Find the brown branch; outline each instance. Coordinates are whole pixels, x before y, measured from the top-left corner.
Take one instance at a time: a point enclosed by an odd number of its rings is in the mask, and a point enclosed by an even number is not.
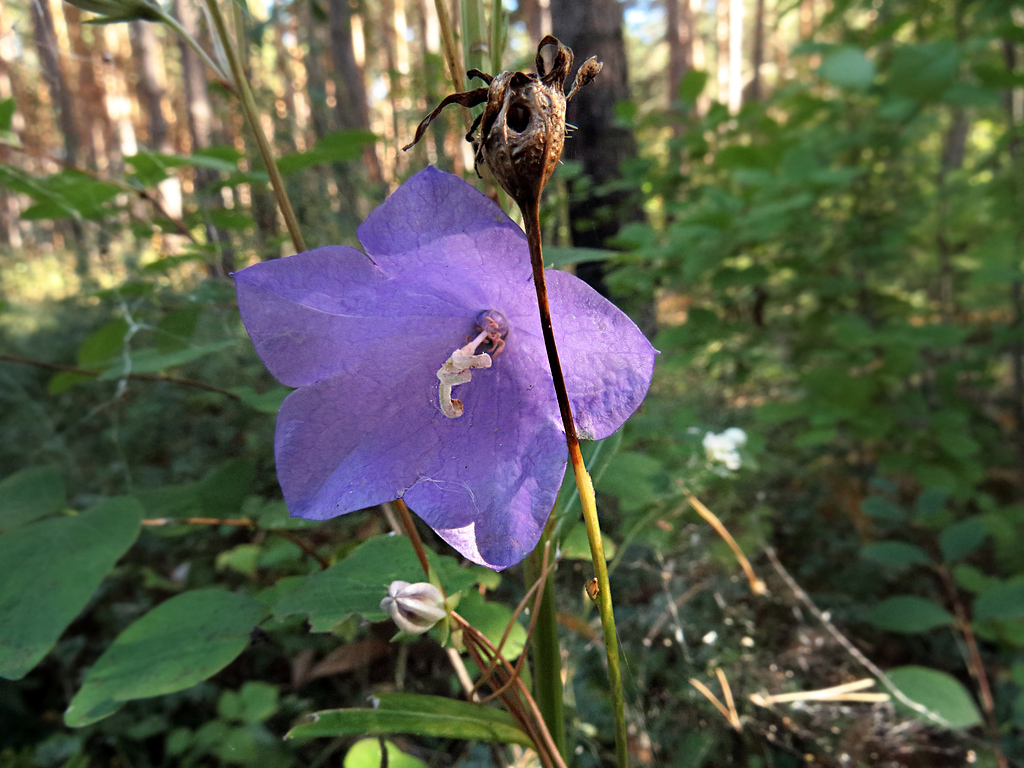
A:
[[[236,400],[241,401],[241,396],[228,390],[197,380],[164,374],[132,373],[124,373],[120,378],[146,381],[165,382],[196,388],[211,392],[217,393]],[[54,371],[71,373],[96,378],[107,371],[83,368],[14,355],[0,354],[0,362],[7,362],[16,364],[29,365]]]

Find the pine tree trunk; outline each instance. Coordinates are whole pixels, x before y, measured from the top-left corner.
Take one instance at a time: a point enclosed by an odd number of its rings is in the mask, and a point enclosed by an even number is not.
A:
[[[329,17],[330,47],[332,60],[336,102],[335,115],[338,127],[342,129],[367,130],[370,126],[367,98],[362,70],[357,62],[354,49],[350,7],[347,0],[329,0]],[[372,182],[379,182],[382,175],[380,164],[375,151],[371,146],[364,151],[364,162]]]
[[[764,52],[765,44],[765,0],[756,0],[755,11],[755,22],[752,52],[752,78],[749,89],[745,95],[746,99],[753,101],[760,101],[764,95],[764,88],[762,74],[762,68],[765,56]]]
[[[626,160],[636,156],[637,146],[632,132],[615,124],[615,104],[630,98],[623,33],[623,10],[617,0],[594,0],[585,4],[572,0],[552,0],[553,34],[574,51],[577,64],[594,54],[604,63],[604,68],[596,80],[576,96],[569,106],[568,121],[576,127],[567,143],[563,158],[581,161],[591,191],[586,197],[577,188],[570,191],[571,231],[573,246],[603,248],[625,223],[643,219],[641,202],[637,196],[624,190],[597,191],[601,186],[621,177],[620,165]],[[577,274],[597,289],[607,294],[603,278],[603,262],[585,262],[577,266]]]
[[[205,65],[196,53],[180,39],[179,45],[187,123],[192,152],[210,147],[220,139],[216,134],[215,114],[208,87]],[[228,232],[214,225],[206,216],[205,227],[208,242],[214,244],[219,250],[218,264],[209,268],[211,275],[228,275],[235,270],[235,257],[234,248]],[[200,212],[223,208],[223,200],[219,192],[209,193],[208,189],[219,178],[219,174],[211,169],[197,168],[194,173],[194,188]],[[187,32],[197,40],[201,40],[198,9],[191,0],[176,0],[177,17]]]

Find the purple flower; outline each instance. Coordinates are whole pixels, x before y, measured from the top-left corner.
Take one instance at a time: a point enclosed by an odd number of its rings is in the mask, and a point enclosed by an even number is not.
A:
[[[358,234],[367,254],[349,247],[331,246],[252,266],[235,274],[241,317],[260,357],[280,383],[297,388],[284,402],[278,415],[275,444],[278,477],[292,515],[319,521],[401,497],[445,541],[472,561],[500,570],[518,562],[535,547],[562,481],[568,452],[544,349],[525,235],[493,202],[461,179],[430,167],[409,179],[360,226]],[[599,440],[613,433],[637,409],[649,387],[656,352],[627,316],[577,278],[561,271],[547,270],[553,322],[580,437]]]

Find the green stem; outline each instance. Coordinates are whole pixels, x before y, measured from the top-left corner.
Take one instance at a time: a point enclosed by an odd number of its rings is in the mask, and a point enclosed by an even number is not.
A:
[[[611,592],[597,511],[593,483],[584,463],[554,337],[544,271],[539,218],[539,198],[525,205],[520,201],[527,236],[544,340],[560,413],[566,435],[567,447],[577,486],[599,589],[597,603],[602,623],[616,728],[616,754],[618,768],[628,768],[627,734],[621,672]]]
[[[541,602],[539,606],[530,649],[534,670],[534,693],[537,703],[558,750],[564,759],[568,761],[563,689],[561,671],[561,657],[557,631],[557,617],[554,596],[553,569],[545,580]],[[538,545],[524,563],[524,569],[527,589],[543,576],[543,553],[551,537],[552,527],[549,522]]]
[[[296,251],[307,250],[282,177],[278,168],[273,151],[260,123],[260,116],[244,70],[244,65],[239,51],[231,37],[216,0],[206,0],[211,19],[225,52],[231,71],[234,89],[247,120],[255,136],[262,159],[267,171],[284,220]]]
[[[193,49],[196,53],[213,72],[219,81],[225,84],[229,84],[230,80],[220,67],[178,21],[178,20],[155,5],[154,9],[159,14],[161,21],[178,34],[189,47]]]

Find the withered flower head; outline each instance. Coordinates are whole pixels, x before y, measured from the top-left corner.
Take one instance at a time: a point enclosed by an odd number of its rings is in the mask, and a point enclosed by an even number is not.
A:
[[[428,126],[444,107],[454,103],[469,107],[485,104],[485,109],[473,124],[466,138],[474,144],[477,169],[482,161],[488,166],[501,186],[522,208],[535,205],[561,157],[566,131],[565,115],[567,102],[600,72],[603,65],[592,56],[580,67],[567,97],[562,86],[572,66],[573,53],[550,34],[540,41],[536,58],[537,74],[505,71],[493,77],[473,68],[466,75],[484,80],[488,86],[448,96],[419,124],[413,142],[403,149],[407,150],[419,141]],[[549,44],[557,47],[550,71],[546,67],[541,52]]]

